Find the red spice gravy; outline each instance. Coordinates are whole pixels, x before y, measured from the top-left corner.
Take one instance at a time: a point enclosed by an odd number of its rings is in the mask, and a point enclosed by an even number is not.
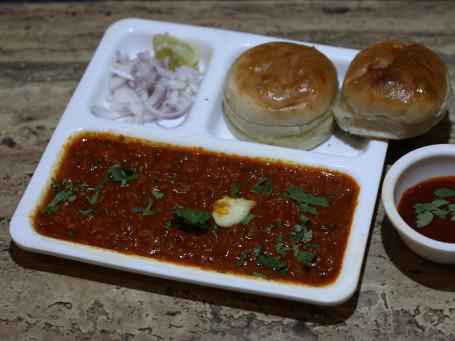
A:
[[[398,211],[405,222],[416,231],[421,234],[432,239],[439,241],[451,243],[455,243],[455,221],[452,221],[450,213],[444,220],[436,216],[432,219],[431,223],[426,226],[418,228],[416,225],[417,216],[414,207],[416,204],[420,204],[432,202],[436,197],[434,193],[437,189],[445,188],[455,190],[455,176],[447,176],[443,177],[440,177],[428,179],[415,185],[403,193],[398,206]],[[455,204],[455,196],[443,198],[453,204]]]
[[[35,230],[44,236],[113,250],[123,253],[143,256],[172,263],[239,275],[265,277],[273,280],[319,286],[330,284],[339,275],[360,188],[353,179],[343,173],[267,160],[229,155],[202,149],[149,144],[144,141],[106,134],[86,133],[68,143],[53,182],[33,217]],[[207,223],[209,229],[187,228],[174,213],[174,209],[194,209],[212,212],[214,200],[232,195],[231,188],[236,185],[238,196],[257,202],[249,213],[256,216],[250,221],[225,228],[215,226],[212,217]],[[327,198],[330,202],[327,207],[310,204],[318,212],[304,213],[295,200],[283,196],[290,186],[296,186],[312,196]],[[260,181],[273,185],[272,193],[252,192],[253,187]],[[303,230],[309,232],[302,239],[302,214],[310,218]],[[56,196],[65,197],[55,205]],[[264,260],[272,260],[272,265],[264,265]],[[123,181],[118,178],[119,172],[124,176]]]

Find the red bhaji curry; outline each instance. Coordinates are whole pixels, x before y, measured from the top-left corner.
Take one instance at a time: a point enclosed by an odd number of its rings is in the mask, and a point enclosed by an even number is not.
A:
[[[266,160],[228,155],[202,149],[148,144],[143,141],[107,134],[84,133],[68,144],[52,184],[34,215],[34,226],[38,233],[50,237],[184,265],[239,275],[254,276],[280,281],[320,286],[333,282],[339,274],[360,188],[352,178],[342,173]],[[256,204],[241,223],[228,227],[218,227],[211,216],[215,200],[228,196],[253,200]]]

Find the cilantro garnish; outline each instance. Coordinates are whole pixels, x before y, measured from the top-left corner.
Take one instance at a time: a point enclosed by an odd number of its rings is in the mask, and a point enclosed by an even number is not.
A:
[[[273,184],[269,182],[269,178],[264,177],[259,180],[256,183],[251,190],[252,193],[267,193],[267,196],[270,196],[273,191]]]
[[[239,259],[236,264],[237,267],[241,266],[246,258],[247,258],[249,250],[245,251],[240,255]]]
[[[286,276],[287,268],[287,267],[286,263],[282,262],[280,262],[272,257],[267,255],[260,254],[257,256],[258,262],[258,263],[263,265],[275,271],[280,271],[280,272],[283,277]]]
[[[265,228],[266,230],[270,232],[273,229],[277,227],[281,226],[282,222],[281,223],[281,219],[278,219],[275,223],[270,225]]]
[[[206,230],[212,230],[214,229],[206,225],[206,222],[211,218],[211,212],[197,209],[187,209],[181,208],[174,210],[174,215],[178,218],[182,219],[184,225],[191,226],[189,227],[194,227]]]
[[[298,202],[296,205],[296,209],[300,212],[305,213],[309,213],[313,215],[318,215],[317,209],[311,206],[310,207],[308,203],[304,203]]]
[[[416,225],[417,228],[421,228],[426,226],[430,224],[435,216],[442,219],[446,219],[448,215],[451,215],[450,221],[455,221],[455,205],[444,199],[444,198],[448,197],[455,196],[455,191],[450,189],[445,188],[441,188],[434,191],[434,195],[438,198],[429,203],[418,203],[415,205],[413,207],[417,216]]]
[[[212,231],[213,236],[214,234],[215,240],[218,240],[219,237],[217,233],[216,234],[216,230],[219,228],[215,223],[212,230]]]
[[[284,237],[282,233],[280,233],[280,234],[275,240],[275,249],[277,252],[279,256],[279,258],[284,258],[286,255],[288,251],[292,250],[293,249],[285,246],[284,245]]]
[[[74,189],[73,183],[69,180],[63,179],[60,185],[57,180],[52,186],[57,188],[57,192],[55,196],[51,202],[47,205],[46,205],[44,209],[40,210],[40,213],[43,214],[56,212],[58,208],[58,204],[63,201],[67,201],[72,202],[76,199],[78,190]]]
[[[175,184],[175,180],[177,179],[178,175],[175,173],[173,173],[170,179],[170,183]]]
[[[243,224],[244,226],[249,224],[253,219],[257,217],[257,215],[252,214],[248,214],[241,222],[242,226]]]
[[[137,213],[142,213],[142,215],[147,216],[152,216],[157,214],[157,212],[152,210],[151,211],[152,202],[153,204],[153,199],[151,198],[148,203],[148,205],[144,208],[136,206],[133,206],[133,211]]]
[[[287,189],[287,192],[283,193],[283,198],[287,198],[303,203],[311,204],[319,206],[328,207],[330,200],[325,197],[319,197],[306,193],[305,190],[299,187],[294,185],[290,185]]]
[[[300,241],[304,243],[310,242],[313,236],[313,232],[314,231],[310,230],[303,229],[302,231],[288,238],[287,241],[291,242],[294,241]]]
[[[158,200],[162,199],[164,196],[164,194],[158,191],[154,190],[152,190],[152,193],[154,197]]]
[[[312,262],[315,256],[315,253],[306,251],[298,250],[298,251],[295,257],[297,261],[302,263],[308,266],[312,266]]]
[[[79,214],[84,215],[88,215],[86,214],[92,213],[96,210],[94,209],[88,209],[86,210],[79,210]]]
[[[232,183],[230,187],[230,196],[233,198],[239,197],[240,196],[240,192],[241,188],[235,183]]]
[[[133,168],[126,168],[125,164],[122,162],[123,163],[118,163],[110,167],[109,166],[108,172],[111,176],[112,180],[116,181],[121,182],[120,188],[121,187],[125,187],[126,183],[134,180],[139,177],[139,173],[136,173],[135,169]]]
[[[265,279],[270,280],[270,277],[264,274],[257,272],[252,272],[251,274],[257,277],[259,277]]]

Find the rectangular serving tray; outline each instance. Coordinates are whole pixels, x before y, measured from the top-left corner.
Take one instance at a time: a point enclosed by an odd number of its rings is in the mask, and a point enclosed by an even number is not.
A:
[[[222,110],[222,93],[225,77],[230,66],[240,53],[255,45],[271,41],[291,41],[276,38],[231,31],[132,18],[116,22],[107,29],[62,117],[11,220],[10,233],[15,243],[26,250],[163,278],[243,292],[323,305],[334,305],[344,302],[354,294],[358,284],[387,148],[387,142],[363,138],[347,134],[337,129],[329,140],[309,152],[248,142],[239,141],[231,134],[224,121]],[[77,244],[42,236],[34,230],[30,216],[49,184],[51,175],[59,161],[63,146],[71,136],[84,131],[110,132],[148,140],[186,146],[198,146],[211,150],[240,155],[286,161],[343,172],[353,177],[360,186],[360,192],[340,275],[332,285],[316,287],[278,283],[262,279],[248,278],[172,264],[152,259],[122,254],[114,251]],[[106,104],[109,71],[116,61],[116,50],[134,56],[139,52],[152,49],[152,38],[154,34],[166,32],[192,43],[201,51],[200,68],[204,76],[198,95],[188,116],[178,127],[171,128],[122,122],[95,117],[90,111],[93,104]],[[349,64],[358,51],[350,49],[300,42],[292,42],[313,46],[328,57],[335,64],[341,84]]]

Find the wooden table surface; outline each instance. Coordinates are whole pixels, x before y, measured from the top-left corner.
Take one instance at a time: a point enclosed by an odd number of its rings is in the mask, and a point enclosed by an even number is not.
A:
[[[0,5],[0,317],[0,338],[4,340],[254,340],[337,340],[396,339],[455,340],[455,266],[430,263],[420,258],[405,246],[387,219],[378,195],[358,290],[349,301],[334,307],[324,307],[209,288],[124,272],[24,251],[11,241],[9,223],[16,207],[58,122],[105,30],[112,23],[122,18],[135,17],[255,33],[304,41],[358,49],[385,38],[415,41],[424,44],[439,54],[447,64],[454,84],[455,70],[455,3],[450,1],[157,1],[153,2],[109,2],[46,4]],[[428,144],[454,142],[453,130],[455,107],[452,103],[446,119],[428,133],[415,138],[390,143],[384,171],[406,152]]]

